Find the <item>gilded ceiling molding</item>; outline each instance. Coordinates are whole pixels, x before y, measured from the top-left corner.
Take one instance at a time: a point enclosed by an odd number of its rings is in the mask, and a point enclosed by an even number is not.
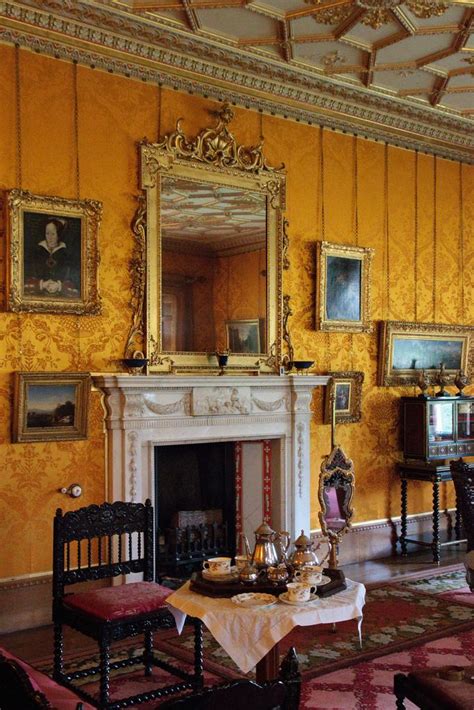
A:
[[[58,5],[57,0],[22,0],[22,2],[0,2],[0,42],[16,44],[40,53],[144,81],[254,109],[261,112],[311,124],[318,124],[400,146],[474,164],[474,133],[471,119],[461,117],[445,110],[404,103],[393,96],[367,92],[355,86],[339,85],[331,77],[313,76],[296,68],[280,66],[262,58],[256,69],[255,58],[235,51],[232,47],[218,46],[197,37],[188,37],[171,28],[161,29],[109,7],[102,8],[77,1],[65,0]]]

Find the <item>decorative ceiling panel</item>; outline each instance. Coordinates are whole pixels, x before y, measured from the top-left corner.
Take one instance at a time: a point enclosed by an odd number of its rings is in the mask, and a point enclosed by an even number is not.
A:
[[[474,162],[474,94],[472,78],[474,74],[474,0],[274,0],[13,0],[0,2],[0,41],[17,43],[66,59],[71,58],[100,68],[253,107],[265,112],[279,114],[311,123],[319,123],[412,147]]]

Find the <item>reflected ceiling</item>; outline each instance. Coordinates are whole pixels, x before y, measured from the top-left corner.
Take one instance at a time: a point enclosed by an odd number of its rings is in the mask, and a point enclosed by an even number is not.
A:
[[[165,177],[162,181],[161,198],[161,219],[163,247],[175,251],[223,256],[265,247],[266,239],[266,200],[264,195],[255,192],[227,186]]]

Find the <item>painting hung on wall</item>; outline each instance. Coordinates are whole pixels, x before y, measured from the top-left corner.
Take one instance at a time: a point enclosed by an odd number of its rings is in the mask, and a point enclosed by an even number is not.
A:
[[[87,438],[87,416],[90,385],[90,375],[86,373],[43,373],[20,372],[15,374],[13,432],[13,442],[55,441],[83,439]]]
[[[332,406],[334,406],[335,424],[361,421],[361,415],[362,385],[364,378],[364,373],[357,371],[350,371],[346,372],[328,372],[330,379],[326,389],[325,402],[324,423],[331,424]]]
[[[231,353],[261,353],[260,330],[260,319],[254,319],[252,320],[234,320],[226,322],[227,346]]]
[[[387,386],[416,384],[421,369],[428,373],[438,371],[443,363],[446,374],[454,377],[459,370],[463,370],[469,376],[470,351],[474,346],[473,334],[474,328],[467,326],[386,321],[381,324],[380,337],[379,372],[379,384]]]
[[[317,317],[318,327],[322,330],[348,332],[369,332],[371,327],[369,308],[370,304],[370,266],[374,249],[336,244],[323,241],[318,243],[318,272],[319,290]]]
[[[9,310],[31,312],[93,314],[100,311],[97,274],[98,262],[98,233],[102,210],[101,203],[90,200],[73,200],[57,197],[38,196],[22,190],[12,190],[7,193],[7,223],[9,244],[8,293]]]

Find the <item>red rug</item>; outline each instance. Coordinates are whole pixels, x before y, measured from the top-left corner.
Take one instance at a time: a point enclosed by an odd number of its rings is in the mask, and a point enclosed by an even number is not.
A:
[[[291,644],[296,647],[304,682],[302,708],[341,708],[357,710],[378,710],[395,707],[392,692],[393,674],[398,671],[404,672],[415,666],[419,668],[451,664],[460,665],[472,663],[474,636],[474,613],[465,583],[463,571],[451,571],[431,576],[369,589],[364,610],[363,649],[359,648],[355,621],[338,624],[335,633],[327,626],[295,628],[281,644],[282,655]],[[205,632],[205,684],[209,685],[242,675],[227,655],[209,634]],[[113,673],[110,689],[115,699],[171,682],[167,674],[155,670],[151,684],[137,666],[136,672]],[[163,652],[179,659],[178,665],[185,666],[192,657],[193,637],[189,629],[179,637],[174,631],[164,632],[155,636],[156,646]],[[89,653],[66,658],[66,669],[77,670],[98,662]],[[114,651],[112,659],[127,657],[141,651],[133,645],[137,642],[132,639]],[[33,663],[44,672],[51,671],[51,659],[46,663]],[[141,705],[142,710],[147,710],[147,705]]]
[[[348,665],[405,649],[420,643],[474,628],[474,613],[472,607],[458,601],[444,598],[444,594],[465,595],[465,581],[463,572],[457,571],[431,577],[373,588],[367,591],[362,629],[363,649],[359,648],[356,621],[350,621],[338,624],[334,633],[331,626],[297,627],[280,643],[280,650],[283,658],[290,646],[296,646],[301,671],[305,680]],[[204,655],[207,667],[210,671],[231,677],[237,677],[242,675],[233,662],[209,633],[204,633]],[[158,648],[189,662],[193,649],[193,640],[190,634],[179,636],[174,632],[168,632],[159,639]]]
[[[395,673],[407,673],[413,669],[438,668],[442,666],[472,666],[474,655],[474,631],[462,633],[415,646],[409,649],[350,666],[303,683],[300,710],[396,710],[396,705],[393,690],[393,678]],[[409,701],[405,701],[405,710],[411,710],[417,707]],[[474,692],[472,707],[464,710],[472,710],[474,706]]]

